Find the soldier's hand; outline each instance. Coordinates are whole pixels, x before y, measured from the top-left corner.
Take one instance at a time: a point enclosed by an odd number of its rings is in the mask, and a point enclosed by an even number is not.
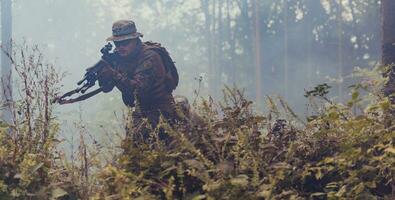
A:
[[[110,92],[113,88],[115,85],[115,81],[114,76],[115,74],[114,69],[110,68],[112,67],[106,66],[98,73],[98,77],[99,86],[103,88],[103,92]]]
[[[113,72],[112,73],[112,68],[109,66],[107,65],[103,67],[98,73],[98,78],[101,79],[111,79]]]

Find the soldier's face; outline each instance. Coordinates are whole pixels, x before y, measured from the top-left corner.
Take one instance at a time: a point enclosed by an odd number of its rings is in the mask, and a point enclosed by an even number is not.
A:
[[[136,48],[137,40],[135,39],[129,39],[131,40],[116,41],[114,42],[116,49],[115,49],[121,57],[125,57],[132,53]]]

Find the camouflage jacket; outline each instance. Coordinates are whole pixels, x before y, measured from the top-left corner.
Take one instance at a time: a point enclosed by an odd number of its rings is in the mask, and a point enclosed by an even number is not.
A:
[[[136,52],[132,55],[125,59],[120,59],[116,62],[114,67],[117,72],[117,81],[109,81],[99,79],[99,84],[106,85],[110,88],[107,92],[111,90],[115,85],[121,92],[123,101],[127,106],[133,107],[135,102],[135,95],[139,103],[143,105],[164,104],[172,100],[172,91],[168,90],[165,83],[166,79],[166,69],[162,60],[159,54],[150,48],[145,44],[143,42]]]

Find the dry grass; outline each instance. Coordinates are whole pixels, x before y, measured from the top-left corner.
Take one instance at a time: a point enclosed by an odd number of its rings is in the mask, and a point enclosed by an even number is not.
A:
[[[281,98],[267,97],[269,111],[264,114],[255,113],[251,101],[245,99],[240,89],[224,88],[224,100],[218,103],[209,98],[197,104],[191,126],[183,124],[170,126],[162,121],[159,126],[150,133],[151,138],[146,141],[127,139],[122,142],[122,152],[105,161],[100,160],[102,155],[108,154],[107,150],[95,140],[91,144],[86,141],[90,131],[80,127],[80,143],[74,160],[67,159],[56,147],[60,141],[57,140],[58,124],[52,112],[54,105],[50,101],[56,93],[60,78],[51,65],[43,64],[42,55],[37,48],[30,48],[23,46],[14,53],[14,65],[19,76],[19,98],[13,106],[14,116],[14,123],[10,126],[2,124],[0,131],[0,199],[266,199],[393,199],[395,187],[395,137],[392,107],[388,99],[382,96],[379,89],[384,84],[380,76],[372,76],[381,73],[368,71],[361,73],[370,77],[352,90],[353,95],[347,105],[338,104],[326,97],[327,86],[321,85],[306,93],[314,112],[305,120],[295,114]],[[168,134],[169,141],[159,140],[157,135],[164,131]],[[359,90],[364,90],[366,95],[362,98]]]

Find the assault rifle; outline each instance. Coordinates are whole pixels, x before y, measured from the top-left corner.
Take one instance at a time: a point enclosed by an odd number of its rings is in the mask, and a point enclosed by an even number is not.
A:
[[[77,82],[78,87],[75,89],[70,91],[59,97],[57,97],[51,102],[62,104],[68,104],[84,100],[89,98],[103,91],[103,88],[101,87],[90,92],[86,93],[89,89],[95,85],[98,78],[98,74],[104,67],[109,65],[112,66],[118,55],[114,52],[110,52],[112,49],[112,44],[108,43],[99,51],[102,53],[101,60],[91,67],[87,68],[83,79]],[[74,95],[77,94],[82,94],[75,98],[65,99]]]

